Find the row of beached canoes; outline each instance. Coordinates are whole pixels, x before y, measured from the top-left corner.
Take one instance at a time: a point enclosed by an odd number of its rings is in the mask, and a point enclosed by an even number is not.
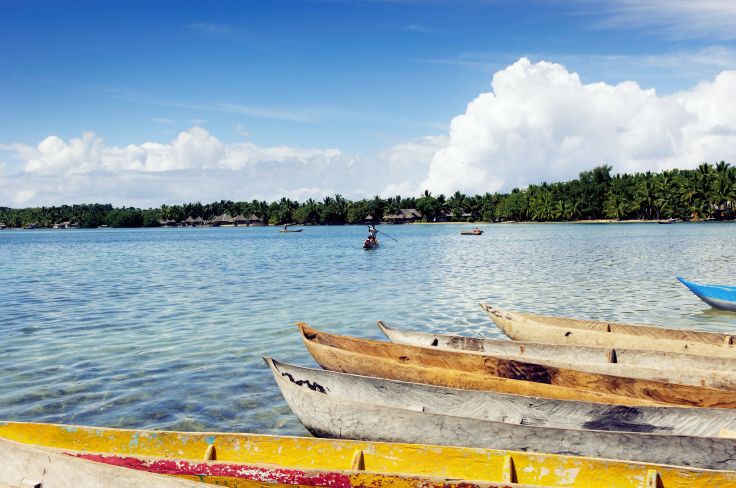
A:
[[[304,343],[323,371],[266,360],[289,406],[315,436],[550,453],[681,466],[711,470],[736,471],[736,349],[732,335],[642,325],[587,321],[504,311],[482,305],[491,318],[513,341],[474,338],[403,331],[377,323],[390,342],[336,335],[299,324]]]
[[[321,439],[265,436],[246,434],[154,432],[22,423],[0,422],[0,486],[33,486],[37,480],[46,488],[73,486],[190,486],[193,481],[229,486],[481,486],[609,486],[632,487],[736,486],[736,347],[729,335],[645,326],[574,320],[505,311],[483,306],[491,318],[513,341],[410,332],[378,324],[389,342],[336,335],[298,324],[307,349],[324,370],[291,365],[265,358],[287,403],[308,430]]]

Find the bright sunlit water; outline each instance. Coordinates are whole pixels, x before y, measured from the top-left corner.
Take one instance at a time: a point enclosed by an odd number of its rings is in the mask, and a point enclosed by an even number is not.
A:
[[[286,361],[313,366],[294,325],[298,320],[339,333],[380,338],[374,323],[378,318],[398,327],[494,337],[501,336],[477,305],[480,300],[508,308],[579,317],[735,332],[736,314],[711,310],[674,279],[676,273],[695,281],[735,284],[736,224],[705,224],[535,225],[486,225],[484,236],[459,236],[459,225],[417,225],[380,227],[399,240],[398,244],[383,236],[379,250],[363,252],[364,227],[310,227],[300,234],[281,234],[274,228],[1,231],[0,242],[0,419],[126,427],[306,434],[283,401],[261,357],[267,355]]]

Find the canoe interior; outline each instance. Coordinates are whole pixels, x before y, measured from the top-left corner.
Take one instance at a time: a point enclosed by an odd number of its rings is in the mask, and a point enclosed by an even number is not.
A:
[[[629,324],[601,321],[587,320],[546,315],[534,314],[526,312],[508,311],[498,309],[486,304],[481,304],[482,308],[490,314],[495,312],[502,313],[509,313],[551,326],[625,334],[644,337],[685,340],[718,345],[723,345],[731,335],[705,331],[670,328],[641,324]]]
[[[717,344],[690,339],[655,337],[577,327],[574,322],[567,326],[561,322],[554,324],[546,322],[546,318],[529,314],[500,310],[487,306],[483,306],[489,317],[504,334],[516,341],[567,345],[572,346],[586,346],[649,350],[709,357],[736,359],[736,348],[730,335],[721,339],[725,342]]]

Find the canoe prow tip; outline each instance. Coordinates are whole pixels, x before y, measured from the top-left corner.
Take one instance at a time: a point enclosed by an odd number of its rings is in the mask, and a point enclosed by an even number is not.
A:
[[[264,361],[268,366],[271,370],[277,369],[276,365],[274,361],[271,357],[267,356],[263,356],[262,358]]]
[[[302,338],[305,342],[311,342],[318,336],[318,331],[310,327],[307,323],[303,322],[299,322],[296,324],[300,331],[301,332]]]
[[[502,310],[485,303],[480,303],[481,308],[485,311],[490,315],[502,318],[510,319],[510,316]]]
[[[388,337],[388,332],[390,329],[389,327],[384,324],[381,320],[377,320],[376,323],[379,329],[384,335]]]

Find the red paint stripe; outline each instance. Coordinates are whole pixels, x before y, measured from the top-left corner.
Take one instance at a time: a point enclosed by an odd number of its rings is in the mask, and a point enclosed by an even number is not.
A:
[[[269,483],[295,484],[335,488],[350,488],[352,484],[349,476],[342,473],[332,472],[322,472],[315,474],[296,469],[272,468],[242,464],[218,463],[194,463],[184,460],[146,460],[134,457],[128,457],[81,453],[66,453],[73,456],[106,464],[159,474],[176,475],[211,476],[219,476],[246,479]]]

